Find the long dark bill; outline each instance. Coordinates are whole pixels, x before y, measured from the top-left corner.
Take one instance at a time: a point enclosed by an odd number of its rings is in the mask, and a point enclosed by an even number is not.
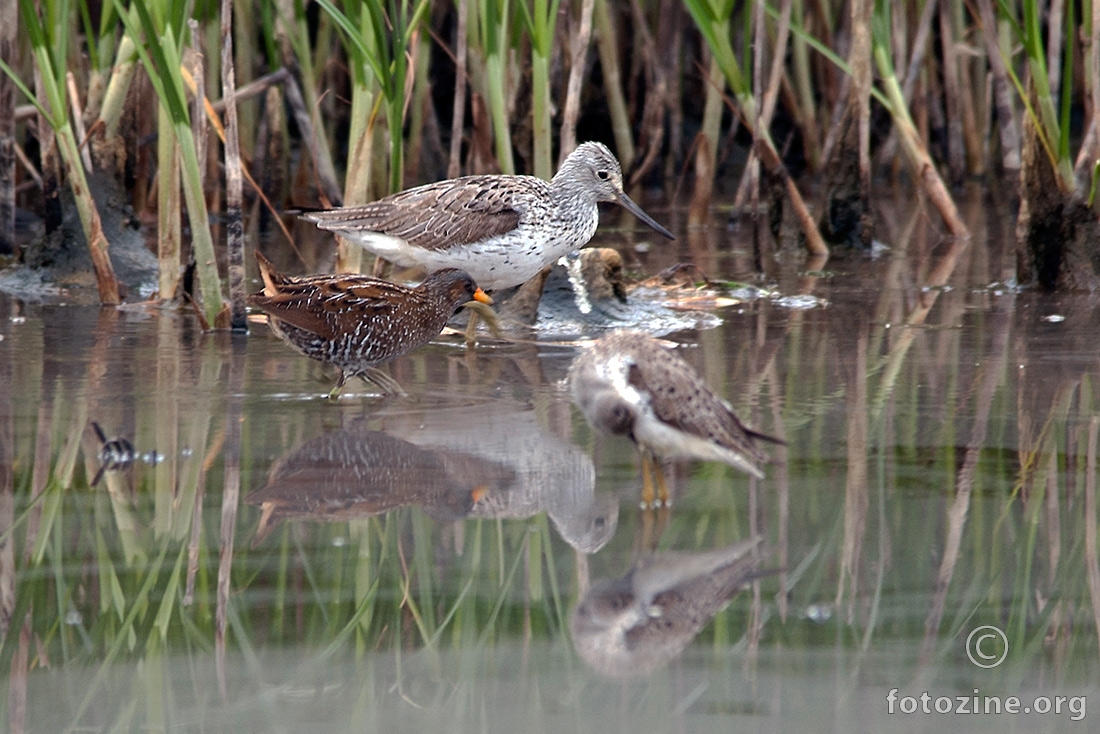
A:
[[[616,196],[619,204],[622,206],[655,231],[670,240],[675,240],[674,235],[657,222],[651,217],[624,192],[617,192]]]

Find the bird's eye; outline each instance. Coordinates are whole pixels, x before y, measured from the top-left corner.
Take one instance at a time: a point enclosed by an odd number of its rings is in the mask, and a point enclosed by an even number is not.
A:
[[[596,175],[598,179],[602,181],[606,181],[610,179],[610,175],[609,171],[605,170],[597,170]]]

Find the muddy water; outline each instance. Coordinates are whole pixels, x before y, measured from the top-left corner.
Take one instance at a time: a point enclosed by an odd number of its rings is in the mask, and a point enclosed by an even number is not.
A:
[[[1097,561],[1098,317],[1088,295],[1045,296],[1013,289],[1009,219],[977,203],[968,214],[977,238],[966,246],[944,242],[922,211],[900,208],[885,215],[875,254],[844,252],[809,267],[798,252],[766,257],[766,277],[756,278],[748,233],[723,225],[681,234],[677,251],[607,226],[598,243],[622,251],[628,272],[647,276],[687,258],[720,281],[723,300],[701,302],[709,318],[668,336],[750,424],[784,439],[758,482],[717,464],[685,463],[668,467],[675,501],[668,515],[638,510],[638,460],[628,442],[595,435],[571,404],[563,380],[583,333],[465,349],[458,337],[446,337],[390,366],[409,398],[384,400],[357,382],[337,401],[324,400],[334,377],[285,347],[258,323],[248,337],[201,333],[188,315],[133,307],[115,310],[0,300],[0,496],[3,707],[7,730],[358,731],[448,730],[707,731],[1063,730],[1084,725],[1090,702],[1099,707],[1100,568]],[[633,298],[689,300],[684,293],[650,292]]]

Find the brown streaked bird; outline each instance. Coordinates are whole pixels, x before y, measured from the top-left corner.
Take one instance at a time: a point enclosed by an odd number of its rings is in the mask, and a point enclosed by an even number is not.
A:
[[[388,393],[401,393],[400,385],[375,366],[394,359],[427,343],[436,337],[457,310],[472,301],[490,305],[492,301],[467,273],[452,268],[433,272],[416,287],[408,287],[370,276],[351,274],[339,274],[292,277],[279,273],[268,260],[257,251],[256,255],[264,285],[264,291],[249,296],[249,303],[266,312],[273,332],[302,354],[341,369],[340,379],[330,395],[335,396],[349,377],[358,376],[373,382]]]
[[[398,193],[365,205],[302,213],[302,217],[340,235],[384,259],[404,267],[422,267],[429,272],[443,268],[463,268],[488,292],[520,285],[565,254],[586,245],[598,228],[598,202],[616,202],[664,237],[674,239],[673,235],[649,216],[624,192],[621,166],[613,154],[602,143],[586,142],[574,149],[550,182],[531,176],[505,175],[474,175],[432,183]]]
[[[642,456],[643,508],[668,506],[669,496],[660,461],[666,459],[683,458],[722,462],[758,478],[763,478],[762,463],[766,458],[756,441],[784,442],[748,428],[738,419],[729,403],[714,393],[688,363],[651,336],[636,331],[620,330],[603,337],[576,357],[570,369],[569,378],[573,398],[587,419],[595,428],[614,435],[626,436],[634,442]],[[652,475],[656,479],[658,492],[655,503]]]

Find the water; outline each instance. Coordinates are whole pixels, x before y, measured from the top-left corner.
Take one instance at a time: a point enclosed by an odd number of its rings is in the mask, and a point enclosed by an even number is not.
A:
[[[625,253],[627,269],[651,274],[688,256],[708,271],[747,281],[738,303],[713,310],[721,324],[669,336],[751,425],[784,438],[759,482],[712,463],[670,466],[675,501],[667,518],[639,511],[638,459],[627,441],[596,436],[573,408],[563,381],[576,348],[572,340],[463,348],[458,337],[442,340],[391,365],[409,400],[381,399],[357,381],[336,401],[324,400],[333,379],[255,324],[250,337],[200,333],[188,315],[132,306],[121,310],[0,301],[0,386],[0,603],[6,628],[0,660],[9,693],[0,704],[9,731],[117,730],[236,731],[717,731],[1064,730],[1086,726],[1089,702],[1097,706],[1100,575],[1096,550],[1097,320],[1089,295],[1041,295],[1011,288],[1013,249],[997,215],[974,206],[971,229],[984,233],[967,246],[945,245],[919,211],[885,217],[878,254],[840,253],[818,268],[787,252],[767,261],[768,277],[754,280],[746,235],[717,226],[681,237],[686,251],[640,247],[613,230],[600,239]],[[665,633],[635,634],[617,655],[591,654],[569,623],[577,599],[595,588],[627,589],[632,566],[636,588],[655,588],[684,569],[703,570],[685,592],[640,605],[640,616]],[[725,602],[713,554],[760,537],[745,589]],[[90,423],[129,444],[93,489],[103,448]],[[1008,655],[992,668],[1004,647],[998,637],[967,636],[986,624],[1005,633]],[[1009,714],[1012,697],[1049,713]],[[936,713],[936,707],[975,708],[992,713]]]

